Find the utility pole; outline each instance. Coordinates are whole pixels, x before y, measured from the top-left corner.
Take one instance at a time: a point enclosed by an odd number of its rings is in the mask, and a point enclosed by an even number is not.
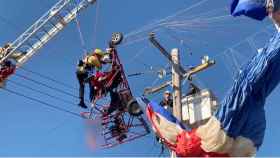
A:
[[[167,81],[164,83],[156,87],[151,87],[147,88],[144,90],[144,94],[147,95],[155,93],[163,89],[172,84],[173,90],[173,114],[181,123],[182,119],[182,104],[181,99],[182,101],[181,86],[181,81],[186,78],[191,81],[192,75],[193,75],[206,69],[210,67],[215,64],[215,60],[209,60],[207,55],[203,59],[202,64],[199,65],[192,68],[188,70],[184,70],[184,68],[180,65],[180,61],[179,50],[176,48],[172,49],[171,54],[169,54],[167,50],[155,39],[155,34],[150,32],[149,39],[154,46],[160,50],[161,54],[165,56],[168,60],[172,66],[172,79],[171,81]],[[174,151],[170,151],[170,157],[172,158],[176,158],[176,154]]]
[[[152,44],[157,48],[160,50],[161,54],[165,56],[169,61],[172,66],[174,66],[174,64],[172,60],[172,55],[170,55],[168,51],[155,39],[155,35],[154,33],[150,33],[149,35],[149,39]],[[177,67],[178,71],[177,71],[180,75],[184,75],[186,72],[186,70],[180,65],[175,66]]]
[[[172,58],[172,62],[174,63],[172,66],[172,77],[173,95],[173,114],[180,122],[182,119],[182,115],[181,98],[181,76],[179,70],[180,61],[179,50],[177,48],[173,48],[175,49],[172,49],[171,54]]]
[[[171,52],[172,62],[175,64],[172,64],[172,77],[173,95],[173,115],[180,121],[182,121],[182,113],[181,96],[181,76],[179,70],[180,60],[179,51],[177,48],[173,48]],[[173,151],[171,151],[171,153],[170,157],[172,158],[176,158],[176,153]]]

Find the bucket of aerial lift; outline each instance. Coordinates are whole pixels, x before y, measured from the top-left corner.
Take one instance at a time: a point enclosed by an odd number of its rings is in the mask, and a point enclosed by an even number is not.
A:
[[[182,100],[182,117],[183,121],[187,122],[189,125],[194,126],[202,124],[203,122],[211,117],[217,108],[218,104],[217,100],[213,93],[210,90],[206,89],[202,89],[195,93],[184,96]]]

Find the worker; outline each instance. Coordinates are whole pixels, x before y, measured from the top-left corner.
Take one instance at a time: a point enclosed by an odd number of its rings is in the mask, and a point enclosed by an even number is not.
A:
[[[102,66],[104,64],[110,63],[111,62],[110,59],[111,49],[106,49],[106,52],[104,52],[100,49],[95,49],[93,53],[86,56],[83,60],[83,67],[88,71],[95,71],[95,72],[92,76],[88,76],[91,81],[89,83],[88,81],[90,88],[90,101],[93,101],[95,97],[95,92],[99,90],[100,86],[100,85],[104,79],[104,73],[101,72]]]
[[[7,79],[7,77],[14,73],[16,68],[14,64],[9,60],[5,60],[3,63],[3,64],[0,65],[0,81],[1,83]]]
[[[77,68],[76,75],[79,82],[79,97],[80,99],[79,106],[83,108],[87,108],[87,107],[84,101],[85,82],[90,76],[89,72],[93,71],[94,70],[100,71],[102,67],[102,64],[105,63],[104,58],[108,53],[101,52],[103,51],[99,49],[95,49],[93,53],[88,55],[82,60],[79,61]],[[97,87],[91,84],[94,83],[90,81],[89,83],[90,91],[90,101],[92,101],[94,97],[94,87]]]
[[[81,59],[78,63],[77,67],[76,74],[79,84],[79,97],[80,101],[78,105],[83,108],[87,108],[86,103],[85,105],[84,98],[85,84],[86,80],[88,77],[88,71],[87,71],[84,63]]]
[[[110,56],[111,52],[109,51],[113,50],[109,48],[106,52],[104,52],[100,49],[95,49],[93,53],[88,55],[84,58],[84,63],[85,63],[87,67],[93,68],[98,71],[100,71],[102,68],[102,64],[106,64],[111,62],[111,58]]]
[[[87,108],[86,103],[85,105],[84,98],[85,85],[86,81],[88,83],[90,88],[90,98],[89,96],[91,103],[95,98],[97,94],[102,95],[99,93],[104,91],[102,86],[103,82],[106,78],[104,77],[105,73],[101,72],[102,66],[102,64],[110,63],[111,61],[110,55],[112,50],[112,49],[108,48],[110,49],[106,49],[106,52],[103,52],[103,51],[99,49],[95,49],[93,53],[88,55],[82,60],[79,61],[77,68],[76,75],[79,82],[79,97],[80,99],[79,106],[83,108]],[[95,71],[94,75],[90,75],[90,72],[92,72]]]
[[[169,92],[168,90],[164,92],[162,101],[160,103],[161,106],[165,108],[164,109],[168,110],[168,111],[172,112],[173,105],[173,101],[172,96],[170,92],[170,90]]]

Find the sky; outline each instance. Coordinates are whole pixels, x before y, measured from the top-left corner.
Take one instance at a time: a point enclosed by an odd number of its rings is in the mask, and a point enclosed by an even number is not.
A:
[[[228,10],[230,1],[216,0],[204,0],[200,1],[194,0],[167,0],[163,1],[157,0],[144,0],[140,1],[122,0],[100,0],[97,5],[91,6],[79,14],[78,18],[85,45],[82,44],[75,22],[70,23],[67,27],[51,40],[30,60],[25,64],[24,68],[47,76],[63,83],[58,84],[22,69],[18,70],[16,74],[9,79],[13,82],[8,82],[7,87],[12,90],[71,111],[78,113],[84,111],[76,106],[78,99],[70,95],[78,96],[78,85],[75,75],[76,62],[83,56],[83,48],[89,51],[97,47],[105,49],[110,38],[112,32],[122,32],[125,36],[123,44],[118,47],[120,57],[125,69],[126,74],[131,74],[137,72],[145,72],[144,75],[128,78],[130,86],[135,97],[141,95],[145,87],[157,85],[171,78],[167,76],[159,80],[155,72],[165,67],[168,72],[168,65],[166,59],[151,45],[147,39],[149,32],[154,31],[158,40],[169,50],[179,47],[182,66],[187,67],[198,64],[202,56],[207,55],[216,61],[216,65],[212,68],[195,76],[193,81],[201,87],[211,89],[221,101],[229,89],[239,68],[248,61],[258,48],[261,48],[270,37],[274,30],[269,20],[259,22],[242,17],[234,18],[230,16]],[[63,112],[52,109],[34,101],[0,90],[0,123],[1,127],[0,134],[0,156],[158,156],[160,152],[160,147],[155,141],[153,133],[138,140],[106,150],[91,150],[85,140],[85,120]],[[23,1],[13,0],[0,0],[0,44],[3,45],[7,42],[14,40],[55,4],[57,0],[27,0]],[[280,156],[279,146],[280,132],[278,112],[280,108],[278,104],[280,95],[279,87],[268,97],[266,105],[267,127],[263,144],[256,156]],[[46,84],[52,87],[63,90],[64,93],[52,90],[44,86],[36,84],[20,77],[19,75],[28,77]],[[63,102],[38,93],[33,90],[18,86],[21,84],[27,85],[33,88],[66,100]],[[160,101],[161,94],[149,97],[157,101]],[[183,91],[185,92],[188,84],[184,84]],[[168,156],[167,151],[163,155]]]

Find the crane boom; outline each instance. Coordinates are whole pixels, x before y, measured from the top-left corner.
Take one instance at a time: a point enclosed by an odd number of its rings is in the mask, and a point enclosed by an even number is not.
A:
[[[76,5],[73,0],[60,0],[48,11],[21,35],[13,42],[9,52],[6,52],[5,55],[0,58],[0,63],[4,62],[7,59],[17,52],[21,52],[21,56],[16,60],[16,66],[19,67],[21,66],[37,52],[41,48],[59,32],[69,23],[77,16],[77,13],[86,8],[91,4],[95,4],[96,0],[79,0]]]

